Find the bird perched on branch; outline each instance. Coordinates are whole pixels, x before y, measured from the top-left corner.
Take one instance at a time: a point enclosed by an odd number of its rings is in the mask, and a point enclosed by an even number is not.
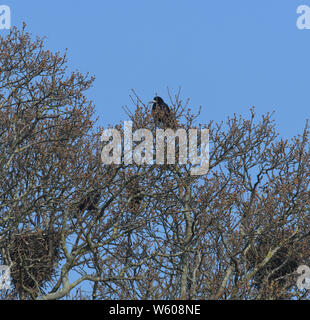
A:
[[[139,181],[133,180],[128,186],[128,196],[129,200],[128,207],[129,211],[134,213],[138,211],[140,207],[141,203],[143,199],[142,190],[138,182]]]
[[[97,206],[99,202],[101,194],[102,193],[98,191],[94,191],[85,196],[82,200],[78,207],[80,211],[86,210],[91,211],[97,209]]]
[[[161,97],[157,96],[149,103],[153,103],[152,110],[151,112],[156,126],[163,127],[171,127],[171,112],[169,107],[168,106]]]

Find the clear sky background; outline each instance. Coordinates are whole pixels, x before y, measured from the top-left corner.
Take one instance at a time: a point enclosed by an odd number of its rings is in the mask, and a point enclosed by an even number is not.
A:
[[[155,93],[168,100],[167,87],[174,93],[182,86],[182,99],[190,98],[194,110],[202,106],[201,122],[224,120],[235,113],[249,116],[249,108],[254,105],[258,114],[274,111],[278,129],[282,136],[289,137],[301,132],[304,127],[306,118],[310,118],[309,104],[310,96],[310,30],[300,30],[296,28],[297,7],[302,4],[310,6],[310,0],[295,1],[269,0],[192,0],[91,0],[87,1],[73,0],[40,1],[36,0],[2,0],[1,4],[10,5],[12,13],[12,25],[21,26],[24,20],[27,24],[27,30],[34,35],[47,36],[47,48],[53,51],[64,51],[67,47],[70,68],[95,75],[96,81],[88,96],[95,102],[100,124],[116,123],[127,118],[121,106],[126,105],[133,108],[129,95],[133,87],[145,102],[152,99]]]

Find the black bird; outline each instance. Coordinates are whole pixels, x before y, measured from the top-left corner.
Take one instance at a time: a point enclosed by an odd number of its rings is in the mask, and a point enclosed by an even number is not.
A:
[[[171,114],[170,110],[168,106],[161,97],[157,96],[149,103],[153,103],[152,110],[151,112],[156,126],[165,127],[169,127],[170,125],[171,119]]]
[[[133,212],[133,213],[138,211],[140,207],[141,203],[143,199],[142,190],[139,184],[136,180],[133,180],[128,186],[128,195],[130,199],[128,206],[129,211]]]
[[[78,207],[80,211],[86,210],[91,211],[97,209],[97,206],[99,202],[101,194],[101,192],[97,191],[99,192],[92,192],[83,198],[81,202]]]

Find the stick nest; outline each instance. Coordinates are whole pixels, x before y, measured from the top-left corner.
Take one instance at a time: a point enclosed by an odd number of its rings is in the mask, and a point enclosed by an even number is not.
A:
[[[3,259],[11,261],[11,268],[10,270],[12,281],[20,298],[25,298],[29,297],[33,298],[37,297],[42,288],[47,281],[51,280],[55,272],[55,268],[60,258],[60,233],[55,231],[46,233],[42,231],[38,231],[34,232],[26,232],[14,235],[7,239],[0,239],[0,247],[5,249],[9,255],[9,259]]]

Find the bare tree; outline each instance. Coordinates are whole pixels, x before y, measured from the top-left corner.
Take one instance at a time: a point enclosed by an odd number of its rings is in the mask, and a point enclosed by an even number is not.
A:
[[[59,299],[63,298],[114,299],[275,299],[308,298],[308,293],[296,288],[296,270],[299,264],[308,264],[309,246],[309,129],[307,124],[302,134],[289,141],[279,137],[270,113],[258,120],[252,108],[248,119],[234,116],[220,123],[197,124],[199,114],[192,114],[187,101],[181,101],[179,93],[170,99],[170,111],[174,118],[173,128],[183,128],[187,132],[192,128],[209,128],[210,151],[209,172],[201,176],[191,176],[192,164],[138,165],[134,163],[105,165],[101,160],[102,143],[100,139],[103,128],[96,127],[93,117],[94,107],[84,94],[94,81],[92,77],[67,70],[66,56],[45,50],[43,39],[32,40],[25,27],[21,30],[13,28],[8,37],[0,40],[0,135],[2,150],[1,156],[0,209],[0,253],[2,262],[10,265],[13,285],[3,298],[24,299]],[[134,111],[126,110],[134,129],[149,128],[155,141],[156,126],[153,120],[150,105],[144,103],[134,92],[133,101]],[[121,123],[115,126],[123,135],[123,127]],[[81,293],[84,287],[89,292]]]

